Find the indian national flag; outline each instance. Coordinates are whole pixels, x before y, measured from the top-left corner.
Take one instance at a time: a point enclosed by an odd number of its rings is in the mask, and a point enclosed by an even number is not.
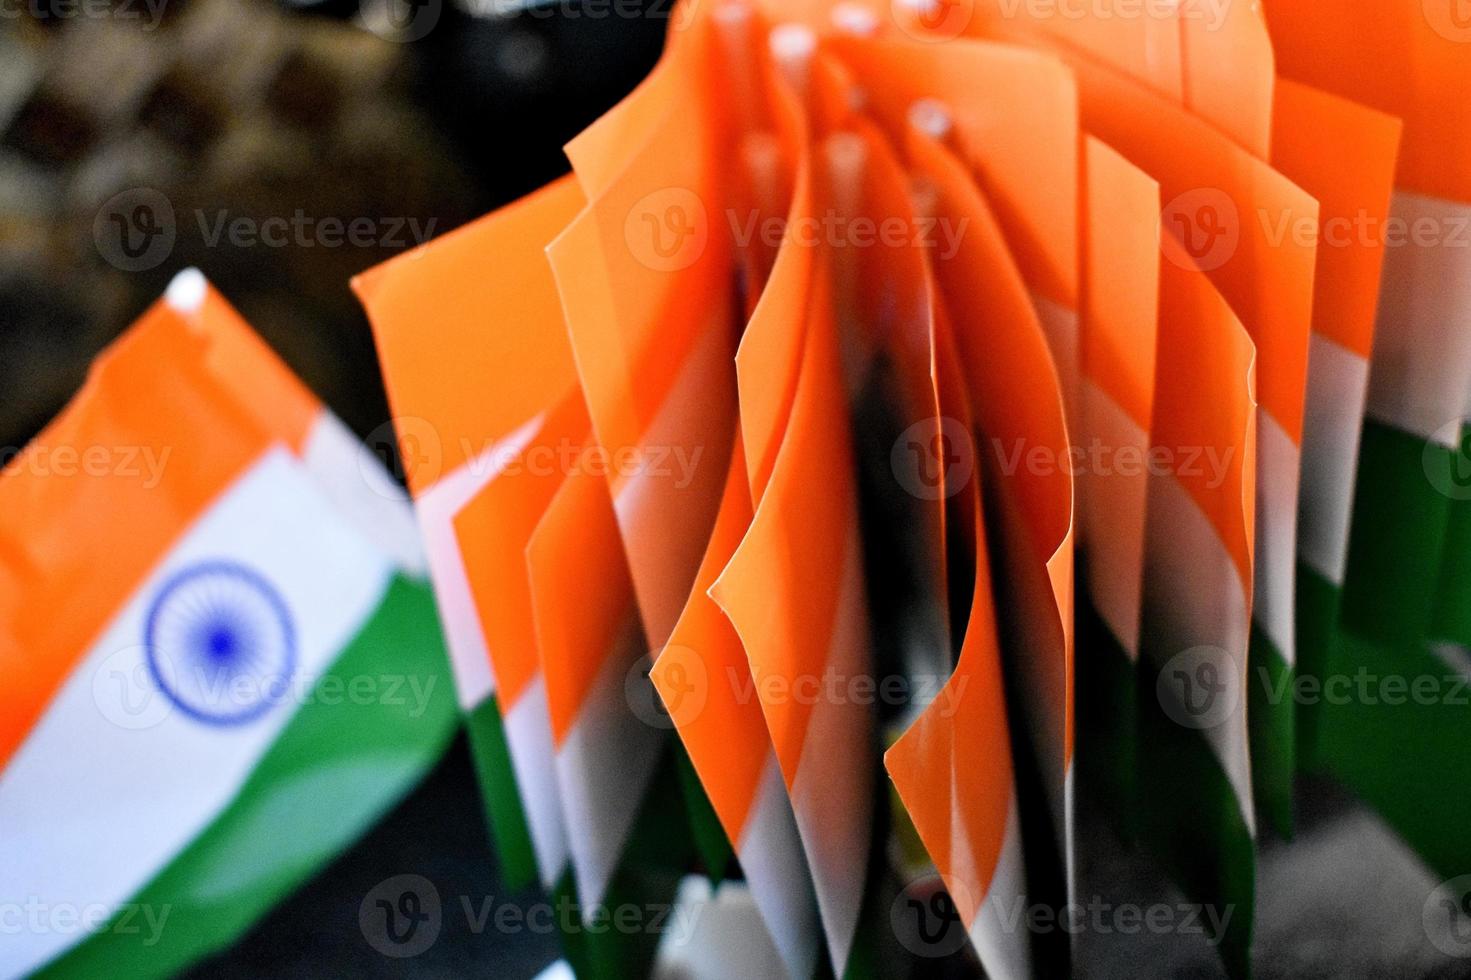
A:
[[[435,762],[452,730],[454,713],[436,621],[407,500],[354,438],[274,357],[197,272],[177,276],[166,297],[100,357],[75,401],[0,474],[0,578],[7,583],[0,648],[8,688],[0,735],[0,902],[7,914],[0,974],[167,976],[233,940],[269,907],[359,835]]]
[[[958,527],[953,540],[970,542],[966,554],[950,556],[947,560],[974,569],[968,616],[956,669],[936,698],[922,709],[885,755],[886,768],[922,843],[944,882],[988,977],[1021,978],[1031,975],[1032,956],[1027,930],[1015,928],[1014,914],[1026,904],[1026,876],[999,642],[985,534],[980,477],[952,467],[946,474],[945,493],[958,504],[952,511]],[[933,328],[938,402],[943,416],[973,431],[973,415],[948,318],[940,309]]]
[[[1087,227],[1082,262],[1086,299],[1082,317],[1080,413],[1075,441],[1088,454],[1077,478],[1080,580],[1078,682],[1079,767],[1113,811],[1126,836],[1134,830],[1137,802],[1136,697],[1142,602],[1146,504],[1149,484],[1148,457],[1154,396],[1160,273],[1160,185],[1101,140],[1088,137],[1084,150]]]
[[[1313,328],[1310,344],[1299,507],[1296,630],[1299,676],[1322,678],[1327,668],[1329,647],[1337,627],[1348,551],[1350,520],[1384,248],[1384,235],[1347,232],[1355,227],[1383,229],[1388,215],[1401,127],[1397,119],[1316,88],[1284,79],[1277,81],[1273,165],[1319,200],[1321,234],[1314,287]],[[1300,752],[1305,759],[1314,752],[1316,711],[1304,707],[1297,720]],[[1252,685],[1276,698],[1294,698],[1293,690],[1279,680],[1254,676]]]
[[[1020,822],[1037,826],[1038,841],[1055,840],[1053,854],[1043,844],[1029,856],[1033,901],[1062,903],[1071,899],[1076,884],[1073,839],[1073,481],[1067,467],[1008,466],[1008,453],[1042,451],[1061,462],[1070,457],[1061,379],[1042,323],[988,198],[979,190],[963,160],[947,146],[912,128],[905,144],[912,174],[934,186],[937,216],[967,230],[951,260],[931,263],[954,334],[955,347],[975,421],[975,440],[984,468],[994,536],[992,580],[997,585],[998,626],[1007,669],[1007,692],[1025,735],[1013,744]]]
[[[671,721],[675,725],[743,870],[755,904],[790,978],[812,977],[819,953],[816,897],[792,809],[759,704],[750,693],[753,683],[746,653],[736,632],[708,591],[736,549],[753,517],[744,455],[738,442],[733,452],[721,508],[689,602],[649,673]]]
[[[1219,471],[1196,467],[1151,472],[1146,514],[1145,572],[1140,642],[1139,758],[1140,836],[1194,901],[1232,912],[1229,934],[1216,937],[1231,975],[1248,975],[1255,885],[1255,827],[1245,693],[1253,576],[1255,434],[1258,412],[1255,397],[1256,348],[1238,319],[1204,274],[1168,260],[1161,265],[1159,331],[1152,438],[1154,447],[1202,447],[1223,464]]]
[[[425,540],[464,713],[503,870],[513,883],[537,879],[547,891],[576,902],[587,921],[612,904],[659,900],[678,883],[667,870],[687,858],[667,826],[686,817],[680,808],[649,816],[646,799],[657,786],[670,736],[635,715],[624,685],[648,652],[634,585],[606,472],[615,454],[601,452],[569,339],[562,298],[545,251],[577,217],[586,200],[581,185],[570,176],[418,250],[361,275],[354,283],[374,325],[402,456]],[[563,937],[569,956],[595,971],[636,969],[658,937],[570,929]],[[629,863],[628,851],[639,836],[663,838],[655,860]]]
[[[565,477],[567,453],[581,448],[589,427],[551,273],[542,251],[584,202],[576,182],[567,179],[358,277],[353,283],[374,326],[402,459],[424,540],[462,708],[504,874],[515,885],[537,880],[550,889],[569,868],[568,839],[556,773],[546,682],[539,651],[525,550]],[[495,263],[497,276],[486,278],[485,263]]]
[[[1400,679],[1412,687],[1430,682],[1444,697],[1412,697],[1396,705],[1381,697],[1326,698],[1315,714],[1315,760],[1369,801],[1435,870],[1450,877],[1466,867],[1461,795],[1443,790],[1471,780],[1471,763],[1455,747],[1466,743],[1467,713],[1449,685],[1459,685],[1465,662],[1433,641],[1471,641],[1467,545],[1471,538],[1471,493],[1468,489],[1465,429],[1471,383],[1471,104],[1463,95],[1471,79],[1471,46],[1455,5],[1398,0],[1375,4],[1274,0],[1265,7],[1283,73],[1403,120],[1388,221],[1378,231],[1384,252],[1342,588],[1338,627],[1324,645],[1325,686],[1359,676]],[[1396,72],[1362,72],[1365,64],[1403,66]],[[1415,774],[1436,771],[1432,784]]]

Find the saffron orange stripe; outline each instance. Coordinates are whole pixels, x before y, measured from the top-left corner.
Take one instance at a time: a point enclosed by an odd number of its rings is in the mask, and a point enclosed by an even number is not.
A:
[[[916,44],[902,40],[835,37],[829,42],[864,84],[872,111],[897,145],[902,145],[910,108],[918,98],[941,99],[950,111],[959,150],[994,209],[1016,261],[1029,287],[1073,310],[1078,302],[1078,97],[1070,74],[1056,59],[1034,51],[976,40],[958,40],[943,44]],[[987,93],[985,100],[976,100],[977,92]]]
[[[605,663],[637,617],[632,581],[605,477],[594,465],[575,465],[561,485],[526,546],[525,559],[530,585],[538,649],[545,678],[553,739],[559,749],[570,733]]]
[[[1268,0],[1264,5],[1280,73],[1347,97],[1405,121],[1397,184],[1402,188],[1453,201],[1471,202],[1471,100],[1465,96],[1471,73],[1471,29],[1456,20],[1456,4],[1400,0],[1366,3],[1355,0]]]
[[[1082,373],[1116,402],[1140,428],[1148,432],[1152,413],[1159,299],[1160,231],[1158,222],[1160,186],[1102,141],[1088,136],[1085,148],[1086,172],[1084,210],[1088,217],[1085,235],[1081,351]]]
[[[754,688],[749,661],[735,629],[708,593],[749,527],[753,514],[743,453],[738,440],[733,450],[720,509],[688,603],[667,643],[649,672],[731,843],[740,842],[772,745]]]
[[[551,411],[537,435],[452,520],[466,574],[481,623],[498,686],[503,714],[512,708],[540,669],[526,557],[526,546],[567,475],[568,455],[578,453],[588,437],[589,424],[580,388],[573,387]]]
[[[1167,447],[1201,447],[1217,450],[1225,464],[1222,475],[1213,476],[1207,467],[1180,469],[1173,475],[1205,513],[1230,554],[1248,597],[1252,588],[1255,500],[1254,448],[1242,435],[1254,429],[1255,391],[1244,379],[1253,378],[1257,351],[1236,315],[1204,274],[1167,261],[1161,264],[1161,292],[1155,409],[1152,424],[1152,444]]]
[[[1395,118],[1312,87],[1283,79],[1277,85],[1273,164],[1315,196],[1321,209],[1313,319],[1313,331],[1366,358],[1371,354],[1386,233],[1402,124]],[[1352,147],[1352,159],[1344,159],[1344,147]]]
[[[415,496],[535,415],[547,402],[548,392],[565,392],[577,379],[565,330],[544,327],[561,321],[561,304],[542,247],[562,231],[584,202],[576,181],[568,176],[488,216],[359,275],[352,282],[373,326],[390,402],[396,417],[422,419],[439,444],[433,465],[409,467],[408,478]],[[400,426],[400,440],[419,436],[418,427]],[[422,449],[403,443],[416,456]]]
[[[1301,442],[1317,241],[1318,204],[1312,197],[1198,117],[1123,76],[1078,58],[1069,62],[1078,74],[1084,126],[1160,182],[1165,205],[1167,245],[1190,237],[1183,247],[1171,247],[1166,256],[1187,266],[1196,258],[1251,335],[1260,355],[1258,382],[1261,403],[1296,445]]]

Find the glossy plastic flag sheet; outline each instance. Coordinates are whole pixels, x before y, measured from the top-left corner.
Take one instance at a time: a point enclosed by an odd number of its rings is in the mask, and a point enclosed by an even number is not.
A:
[[[169,976],[234,942],[277,902],[353,843],[435,765],[455,726],[454,700],[422,551],[408,499],[380,463],[288,370],[196,270],[177,275],[166,295],[99,357],[75,399],[0,474],[0,664],[8,681],[0,728],[0,901],[12,912],[53,928],[7,926],[0,963],[3,976]]]
[[[1146,5],[1134,18],[997,0],[937,4],[719,1],[675,6],[664,56],[641,86],[567,145],[569,176],[354,280],[376,336],[429,573],[502,867],[575,902],[585,926],[630,896],[672,902],[683,872],[701,870],[716,895],[740,878],[771,958],[792,978],[879,976],[940,954],[999,978],[1086,973],[1090,947],[1078,930],[1034,928],[1090,906],[1090,823],[1197,906],[1220,967],[1234,977],[1252,973],[1257,853],[1264,840],[1291,837],[1296,774],[1329,771],[1371,803],[1436,870],[1471,870],[1448,780],[1471,776],[1461,745],[1471,720],[1446,700],[1389,708],[1323,696],[1345,672],[1442,677],[1461,669],[1447,646],[1471,642],[1471,509],[1463,424],[1471,398],[1471,117],[1471,36],[1417,0]],[[567,962],[580,977],[649,970],[657,942],[563,926]]]

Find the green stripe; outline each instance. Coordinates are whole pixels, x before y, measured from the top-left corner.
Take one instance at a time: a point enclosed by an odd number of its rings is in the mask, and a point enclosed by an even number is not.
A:
[[[1464,645],[1471,645],[1471,559],[1471,500],[1458,498],[1450,501],[1443,559],[1429,635]],[[1463,429],[1463,443],[1460,449],[1450,454],[1450,462],[1455,468],[1447,472],[1459,475],[1464,471],[1464,460],[1471,448],[1471,428]],[[1463,489],[1457,484],[1457,492]]]
[[[538,880],[536,859],[527,819],[523,810],[497,699],[492,695],[465,715],[465,723],[480,788],[484,810],[496,849],[503,883],[511,890],[520,890]]]
[[[1331,648],[1337,634],[1342,598],[1339,587],[1307,565],[1299,563],[1296,584],[1296,642],[1297,646],[1296,683],[1317,691],[1330,668]],[[1297,706],[1296,715],[1297,732],[1296,758],[1299,769],[1317,770],[1321,768],[1318,745],[1319,705],[1314,701],[1308,700]]]
[[[1076,693],[1076,738],[1075,761],[1080,781],[1089,789],[1089,795],[1107,810],[1123,840],[1135,840],[1138,828],[1137,681],[1135,664],[1089,600],[1084,576],[1080,571],[1077,584]]]
[[[1258,816],[1280,836],[1287,838],[1292,834],[1292,796],[1295,768],[1295,728],[1294,671],[1264,632],[1253,621],[1249,651],[1248,722],[1252,768],[1253,797]]]
[[[1344,678],[1347,691],[1357,691],[1359,678],[1401,678],[1405,686],[1393,698],[1404,703],[1386,704],[1385,689],[1372,683],[1373,697],[1325,696],[1319,713],[1318,751],[1323,765],[1377,810],[1438,874],[1449,878],[1471,870],[1471,845],[1464,830],[1468,787],[1471,783],[1471,754],[1464,749],[1471,741],[1471,703],[1463,676],[1420,643],[1388,647],[1357,636],[1341,633],[1330,651],[1330,677]],[[1439,692],[1435,703],[1420,703],[1404,694],[1419,678]]]
[[[146,946],[148,932],[100,931],[42,971],[44,977],[153,977],[169,975],[234,941],[264,913],[362,835],[436,763],[455,728],[456,700],[429,587],[396,577],[377,610],[318,683],[319,694],[299,708],[242,787],[232,804],[132,900],[169,912],[156,944]],[[407,696],[404,704],[360,703],[339,696],[353,678],[412,677],[434,686],[422,706]],[[338,693],[322,692],[329,679]]]
[[[1232,913],[1223,935],[1215,936],[1223,963],[1231,977],[1250,977],[1254,910],[1255,844],[1232,785],[1203,732],[1184,727],[1169,719],[1155,695],[1159,672],[1146,646],[1139,665],[1139,750],[1141,799],[1149,802],[1140,808],[1140,842],[1158,858],[1164,868],[1192,901]]]
[[[1352,631],[1389,645],[1414,643],[1426,634],[1439,584],[1441,558],[1448,525],[1450,500],[1436,489],[1426,476],[1427,458],[1438,452],[1446,453],[1447,465],[1454,466],[1454,450],[1429,446],[1424,438],[1366,419],[1361,448],[1343,606],[1344,625]]]

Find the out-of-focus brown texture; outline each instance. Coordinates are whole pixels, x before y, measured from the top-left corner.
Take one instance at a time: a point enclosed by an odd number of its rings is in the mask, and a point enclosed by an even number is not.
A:
[[[413,228],[441,233],[475,216],[492,196],[476,188],[457,152],[413,101],[417,73],[407,45],[392,43],[345,21],[293,16],[262,0],[167,0],[156,26],[139,3],[140,18],[10,19],[0,29],[0,409],[0,446],[18,446],[60,408],[82,380],[90,358],[160,294],[174,272],[191,264],[201,268],[321,396],[362,432],[387,418],[367,326],[347,286],[350,276],[415,243]],[[142,187],[158,189],[172,205],[177,235],[171,254],[150,270],[123,271],[107,261],[92,234],[100,209],[119,192]],[[238,245],[214,235],[222,216],[256,223],[299,216],[309,220],[371,218],[377,245],[305,243],[294,233],[286,246]]]

